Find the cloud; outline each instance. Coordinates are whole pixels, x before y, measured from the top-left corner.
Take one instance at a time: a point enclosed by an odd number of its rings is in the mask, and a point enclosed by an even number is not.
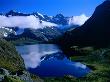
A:
[[[84,69],[88,68],[86,66],[86,65],[79,63],[81,62],[76,62],[74,65],[77,67]]]
[[[46,53],[42,51],[42,54],[41,52],[37,52],[33,51],[34,52],[31,52],[27,55],[22,55],[23,58],[25,63],[26,68],[35,68],[40,65],[40,64],[44,59],[45,58],[41,59],[41,57],[51,54],[56,53],[59,51],[54,51],[46,52]]]
[[[50,27],[55,26],[59,26],[57,24],[49,22],[43,21],[42,22],[42,26],[46,26]]]
[[[84,14],[83,14],[79,16],[73,16],[73,17],[69,19],[69,24],[72,25],[70,24],[78,25],[82,25],[86,22],[84,21],[88,21],[86,20],[90,18],[88,17]]]
[[[54,26],[58,26],[56,24],[48,22],[45,21],[41,23],[38,17],[37,19],[35,16],[31,15],[29,16],[12,16],[8,17],[4,16],[0,16],[0,27],[14,27],[27,28],[31,28],[35,29],[42,28],[47,26],[51,27]]]
[[[0,19],[0,27],[15,27],[26,28],[30,28],[37,29],[47,27],[51,27],[55,26],[58,27],[58,25],[57,24],[45,21],[39,20],[39,18],[37,18],[33,15],[27,16],[8,16],[10,17],[2,16],[1,14]],[[84,14],[83,14],[79,16],[73,16],[73,17],[69,19],[69,25],[73,25],[71,24],[77,25],[81,25],[85,23],[85,21],[90,17],[88,17]]]
[[[40,65],[41,61],[43,61],[43,59],[41,59],[41,57],[51,54],[55,53],[60,52],[60,51],[57,46],[55,46],[50,44],[46,45],[44,44],[40,44],[38,45],[34,45],[20,46],[16,47],[18,52],[19,52],[24,60],[26,68],[35,68]]]

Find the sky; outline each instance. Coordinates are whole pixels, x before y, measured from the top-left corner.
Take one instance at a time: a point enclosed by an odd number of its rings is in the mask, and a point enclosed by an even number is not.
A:
[[[46,14],[50,16],[53,16],[59,13],[61,13],[66,16],[77,16],[83,14],[85,14],[87,16],[91,16],[94,11],[96,7],[97,6],[103,2],[105,0],[0,0],[0,12],[4,13],[9,11],[10,10],[14,10],[19,12],[30,13],[35,12],[39,12],[43,14]]]

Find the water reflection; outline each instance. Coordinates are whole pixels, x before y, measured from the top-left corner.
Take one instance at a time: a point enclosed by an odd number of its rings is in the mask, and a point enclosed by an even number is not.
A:
[[[59,76],[58,77],[66,75],[72,75],[77,77],[81,77],[85,75],[90,72],[90,69],[84,65],[79,62],[72,62],[68,59],[67,58],[58,47],[59,46],[57,46],[53,44],[35,44],[37,45],[32,45],[18,46],[16,47],[19,52],[23,58],[26,66],[27,70],[29,70],[29,72],[36,74],[42,77],[53,77],[57,76],[55,77]]]

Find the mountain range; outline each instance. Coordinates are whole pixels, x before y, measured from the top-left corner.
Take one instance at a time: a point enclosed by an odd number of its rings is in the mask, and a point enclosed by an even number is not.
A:
[[[1,12],[0,17],[2,18],[6,18],[2,20],[4,21],[5,19],[10,22],[10,20],[12,24],[6,22],[7,23],[2,22],[4,23],[2,27],[0,29],[1,29],[0,32],[0,37],[4,37],[9,40],[9,39],[13,40],[12,39],[16,40],[14,39],[27,38],[32,39],[40,41],[48,41],[52,39],[54,39],[61,36],[68,30],[72,28],[75,28],[79,26],[80,25],[74,25],[73,23],[71,27],[70,20],[72,20],[72,17],[66,17],[61,14],[56,14],[58,15],[54,16],[43,15],[37,12],[31,13],[33,14],[28,14],[17,12],[13,10],[12,10],[7,13],[3,14]],[[27,18],[28,21],[26,21],[26,16]],[[19,24],[21,24],[20,28],[19,25]],[[14,22],[15,24],[14,26],[13,24]],[[21,16],[21,20],[20,18]],[[34,23],[35,21],[35,25]],[[22,23],[23,22],[25,23]],[[33,23],[30,23],[31,22]],[[31,24],[28,24],[29,23]],[[32,26],[33,25],[35,26]],[[30,27],[27,27],[28,26]]]
[[[11,10],[7,13],[5,14],[1,14],[7,16],[7,17],[12,16],[27,16],[34,15],[35,17],[40,19],[40,23],[42,21],[46,21],[57,24],[62,25],[68,25],[69,19],[71,17],[65,17],[61,14],[58,14],[55,16],[42,15],[41,13],[37,12],[35,12],[31,14],[26,14],[19,12],[13,11],[15,10]]]

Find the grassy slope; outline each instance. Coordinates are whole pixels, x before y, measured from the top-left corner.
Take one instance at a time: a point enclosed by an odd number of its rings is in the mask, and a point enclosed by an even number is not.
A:
[[[14,71],[23,70],[24,68],[24,64],[23,60],[19,54],[17,52],[14,46],[8,42],[4,40],[0,40],[0,67],[5,68],[9,70]]]
[[[84,55],[80,57],[81,56],[75,56],[71,57],[71,60],[76,61],[81,60],[81,64],[82,63],[88,66],[92,69],[92,72],[86,76],[82,78],[76,79],[76,82],[110,82],[110,64],[109,66],[110,60],[110,50],[108,49],[99,49],[95,50],[91,52],[87,55],[86,56]]]

